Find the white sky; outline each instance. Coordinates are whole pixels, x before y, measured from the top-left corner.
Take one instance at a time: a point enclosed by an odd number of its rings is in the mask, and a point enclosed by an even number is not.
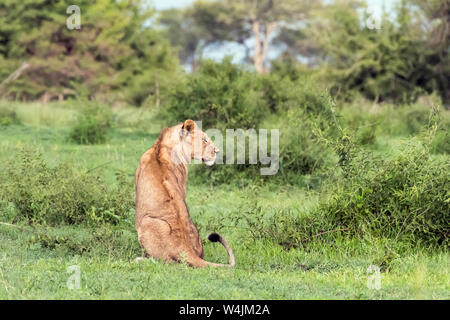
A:
[[[152,2],[155,8],[159,10],[164,9],[173,8],[177,8],[184,7],[188,5],[193,2],[195,2],[192,0],[154,0],[150,1]]]
[[[195,1],[193,0],[152,0],[149,2],[152,2],[154,7],[159,10],[163,9],[174,8],[179,8],[187,6]],[[383,3],[385,4],[386,8],[387,9],[391,8],[393,3],[397,2],[399,0],[366,0],[369,6],[377,7],[381,12],[381,10]]]

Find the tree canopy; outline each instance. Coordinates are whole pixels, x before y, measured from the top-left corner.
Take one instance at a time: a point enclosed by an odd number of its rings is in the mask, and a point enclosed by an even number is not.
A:
[[[42,99],[46,101],[56,97],[79,94],[91,97],[122,100],[134,104],[139,104],[156,92],[155,87],[164,85],[166,77],[177,69],[177,61],[169,42],[161,36],[161,32],[145,27],[145,23],[154,15],[154,11],[145,8],[140,1],[119,0],[77,1],[81,11],[81,28],[70,30],[66,25],[66,20],[70,15],[65,13],[71,2],[65,1],[25,0],[21,1],[8,0],[0,2],[0,79],[5,78],[25,62],[29,65],[20,77],[7,85],[6,97],[16,99]]]
[[[334,95],[347,98],[357,93],[376,101],[412,101],[422,94],[437,92],[447,104],[450,100],[450,63],[449,59],[450,35],[450,0],[398,0],[391,13],[384,12],[379,28],[369,25],[367,3],[363,0],[310,1],[306,0],[197,0],[185,8],[156,11],[144,0],[80,0],[77,4],[81,10],[81,28],[72,30],[67,27],[69,1],[25,0],[3,0],[0,4],[0,98],[47,101],[81,95],[89,98],[138,105],[146,104],[159,105],[165,103],[174,82],[185,75],[181,66],[188,66],[187,70],[195,72],[200,64],[205,50],[223,50],[223,45],[232,42],[242,47],[245,57],[242,62],[250,65],[258,73],[270,72],[271,66],[284,70],[294,77],[293,72],[318,73],[321,81]],[[270,61],[269,53],[272,49],[280,53],[278,61]]]

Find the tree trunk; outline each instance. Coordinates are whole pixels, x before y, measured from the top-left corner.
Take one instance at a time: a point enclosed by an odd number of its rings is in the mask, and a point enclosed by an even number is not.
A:
[[[192,58],[191,67],[191,71],[193,72],[197,70],[199,66],[199,61],[194,57]]]
[[[254,50],[253,63],[255,68],[258,73],[265,73],[267,70],[264,63],[266,59],[270,40],[270,36],[273,31],[277,26],[277,22],[270,22],[264,25],[264,32],[263,39],[261,39],[261,23],[256,19],[252,21],[252,28],[254,35],[255,39]]]
[[[200,65],[200,61],[202,60],[202,52],[205,46],[205,45],[201,39],[197,44],[192,57],[191,66],[192,72],[196,71]]]
[[[264,71],[264,59],[262,49],[262,43],[260,33],[260,22],[256,19],[252,21],[252,28],[255,40],[254,46],[253,63],[255,68],[258,73],[263,73]]]

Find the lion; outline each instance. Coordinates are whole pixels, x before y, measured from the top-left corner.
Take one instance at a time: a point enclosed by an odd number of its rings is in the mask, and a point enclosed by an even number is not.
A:
[[[214,232],[207,238],[213,242],[220,242],[228,252],[229,258],[229,264],[220,264],[208,262],[203,259],[204,253],[201,240],[197,229],[191,220],[186,202],[187,165],[194,159],[200,160],[208,166],[213,166],[219,150],[210,139],[197,125],[193,120],[186,120],[185,122],[169,128],[164,128],[153,146],[142,155],[136,173],[136,212],[135,223],[139,242],[144,252],[144,257],[151,257],[168,262],[184,262],[193,267],[234,267],[235,261],[232,250],[224,238]]]

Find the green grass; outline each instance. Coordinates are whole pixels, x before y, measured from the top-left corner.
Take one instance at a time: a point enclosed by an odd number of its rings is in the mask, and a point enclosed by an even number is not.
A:
[[[152,260],[136,263],[132,260],[140,252],[132,227],[124,228],[127,234],[120,239],[129,242],[129,248],[102,247],[80,255],[66,249],[48,249],[36,244],[30,244],[31,231],[22,231],[10,226],[0,226],[0,244],[2,254],[0,258],[0,299],[71,299],[75,298],[106,299],[308,299],[312,298],[329,299],[449,299],[448,254],[419,251],[404,257],[396,257],[390,264],[390,269],[381,274],[381,290],[367,289],[368,269],[385,250],[382,245],[352,242],[341,243],[335,248],[319,247],[312,251],[292,250],[286,251],[270,242],[253,241],[238,231],[226,230],[220,231],[232,243],[238,264],[234,269],[194,269],[181,264],[167,264]],[[69,275],[66,269],[73,264],[79,266],[81,271],[81,289],[69,290],[66,285]],[[211,261],[227,261],[222,247],[205,242],[205,257]],[[64,233],[89,238],[89,231],[75,228]],[[236,199],[236,194],[228,194],[230,204]],[[208,232],[201,228],[200,233],[204,239]],[[193,218],[196,222],[201,218],[193,213]],[[53,230],[60,233],[64,230]],[[206,191],[199,188],[199,192]]]
[[[237,264],[234,269],[195,269],[182,264],[168,264],[150,259],[139,263],[133,261],[141,252],[134,227],[134,217],[130,214],[128,220],[116,226],[101,226],[87,227],[79,225],[54,227],[0,224],[0,299],[450,299],[449,267],[450,257],[447,250],[433,250],[421,247],[403,247],[386,239],[359,239],[337,238],[335,243],[322,243],[319,237],[306,248],[295,248],[288,250],[270,240],[255,240],[244,223],[235,228],[232,218],[245,214],[245,209],[255,202],[264,212],[292,209],[307,215],[318,201],[319,195],[295,186],[285,186],[268,183],[261,186],[248,186],[244,188],[231,184],[216,187],[189,182],[187,192],[187,200],[192,218],[204,240],[205,259],[212,262],[227,262],[227,254],[222,246],[205,241],[210,232],[218,232],[228,240],[235,253]],[[105,144],[85,146],[67,142],[70,120],[77,115],[72,106],[20,104],[17,114],[22,124],[0,127],[0,163],[13,156],[22,146],[33,145],[39,148],[48,162],[53,165],[67,161],[79,167],[98,171],[112,184],[115,172],[121,171],[132,177],[140,157],[153,143],[163,125],[153,119],[152,113],[144,112],[138,117],[129,109],[115,110],[118,124]],[[395,153],[400,137],[377,136],[376,153]],[[367,288],[368,268],[371,264],[381,267],[381,290]],[[81,288],[72,290],[67,287],[68,274],[67,267],[79,265],[81,273]],[[46,246],[46,242],[37,240],[38,235],[62,239],[53,246]],[[37,114],[42,114],[45,121],[36,121]]]

